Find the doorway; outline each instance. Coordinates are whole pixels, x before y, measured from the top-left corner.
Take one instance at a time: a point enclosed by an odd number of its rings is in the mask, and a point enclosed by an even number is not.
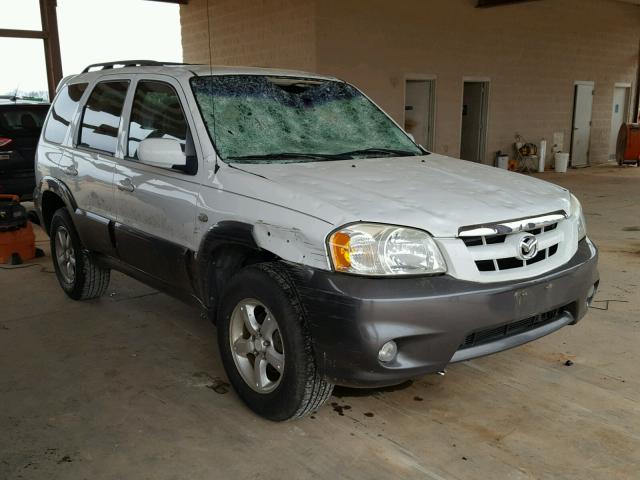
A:
[[[593,82],[576,82],[574,89],[574,100],[573,123],[571,150],[571,167],[586,167],[589,163],[589,157],[591,126],[594,85]]]
[[[487,81],[473,81],[464,81],[463,94],[460,158],[475,162],[482,162],[485,156],[486,148],[489,82]]]
[[[435,79],[407,79],[405,85],[405,106],[404,125],[405,131],[413,135],[416,142],[430,151],[434,150],[435,127]]]
[[[622,125],[628,121],[629,117],[629,112],[630,94],[631,86],[627,84],[617,84],[614,89],[610,137],[609,148],[609,160],[616,160],[617,139],[619,131]]]

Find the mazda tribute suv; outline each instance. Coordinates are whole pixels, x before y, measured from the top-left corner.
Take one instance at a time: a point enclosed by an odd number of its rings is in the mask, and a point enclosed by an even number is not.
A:
[[[361,91],[342,80],[317,74],[269,69],[163,64],[144,60],[94,65],[61,81],[37,148],[37,185],[34,197],[42,225],[49,234],[56,275],[65,294],[77,301],[101,296],[108,287],[111,268],[201,307],[218,326],[218,345],[228,378],[242,400],[254,411],[271,420],[287,420],[315,411],[329,398],[334,385],[369,387],[391,385],[443,369],[450,364],[519,346],[581,320],[598,287],[597,250],[588,237],[580,203],[567,189],[527,176],[427,152]]]

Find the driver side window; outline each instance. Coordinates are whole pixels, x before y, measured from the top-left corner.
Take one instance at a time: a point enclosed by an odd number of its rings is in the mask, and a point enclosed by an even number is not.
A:
[[[140,81],[137,85],[132,107],[127,143],[127,156],[131,159],[138,160],[138,149],[140,142],[148,138],[160,138],[177,140],[181,145],[183,152],[185,151],[188,126],[177,93],[171,85],[163,82],[147,80],[148,81]]]

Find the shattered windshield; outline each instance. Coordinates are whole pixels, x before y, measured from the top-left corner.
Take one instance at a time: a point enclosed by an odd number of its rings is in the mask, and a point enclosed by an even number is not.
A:
[[[223,160],[234,163],[276,163],[419,155],[424,154],[407,136],[404,132],[358,90],[344,82],[300,78],[253,75],[225,75],[192,78],[191,85],[208,131],[218,153]]]

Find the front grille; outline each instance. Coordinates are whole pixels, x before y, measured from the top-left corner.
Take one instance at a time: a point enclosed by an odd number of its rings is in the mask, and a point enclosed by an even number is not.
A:
[[[528,260],[523,260],[516,257],[503,257],[488,259],[483,259],[475,260],[475,264],[479,272],[491,272],[508,270],[522,268],[539,262],[551,257],[557,253],[558,249],[558,242],[538,251],[536,256]],[[497,235],[476,236],[460,237],[467,247],[474,247],[475,252],[480,250],[483,246],[503,244],[507,241],[508,235],[504,234],[495,234]],[[558,227],[558,223],[554,223],[549,225],[523,231],[536,236],[553,231]]]
[[[535,329],[553,322],[558,319],[559,315],[567,308],[563,307],[517,321],[503,325],[473,332],[466,336],[464,342],[460,345],[459,349],[464,349],[493,342]]]

